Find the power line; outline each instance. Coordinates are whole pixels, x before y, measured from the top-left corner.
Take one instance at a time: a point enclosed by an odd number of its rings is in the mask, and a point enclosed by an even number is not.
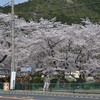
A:
[[[100,4],[100,2],[95,2],[97,3],[93,3],[81,5],[69,7],[66,7],[54,9],[50,9],[41,11],[31,12],[16,12],[16,14],[24,14],[22,15],[27,14],[33,14],[38,13],[36,14],[46,12],[59,10],[64,9],[73,9],[82,7],[87,6],[91,6],[95,5]],[[8,3],[7,3],[4,5],[2,6],[4,6],[10,3],[9,1]],[[34,5],[35,7],[35,4]]]
[[[41,11],[33,12],[17,12],[15,13],[20,15],[21,14],[22,15],[27,14],[31,14],[35,16],[39,16],[36,14],[44,13],[42,12],[54,11],[64,9],[73,9],[82,7],[87,6],[91,6],[95,5],[100,4],[100,2],[95,2],[97,3],[92,3],[81,5],[76,6],[66,7],[54,9],[45,10]],[[90,18],[90,20],[93,20],[98,19],[96,20],[100,19],[100,18]],[[71,16],[69,17],[73,17],[73,20],[78,20],[74,18],[74,17],[76,16]],[[79,20],[80,20],[80,19],[79,18]]]
[[[30,14],[39,13],[51,11],[54,11],[64,9],[70,9],[82,7],[87,6],[91,6],[95,5],[100,4],[100,2],[95,2],[97,3],[92,3],[88,4],[75,6],[69,7],[60,8],[54,9],[45,10],[41,11],[33,12],[18,12],[20,13],[16,12],[16,14],[28,14],[32,13]]]
[[[9,6],[7,5],[11,3],[10,1],[1,6],[1,8],[6,7],[4,6]],[[0,10],[1,13],[3,10]]]
[[[50,11],[58,10],[65,9],[70,9],[82,7],[87,6],[95,5],[100,4],[100,2],[96,2],[98,3],[94,3],[82,5],[70,7],[61,8],[57,9],[51,9],[47,11]],[[39,12],[34,12],[37,13],[41,13]],[[45,12],[47,10],[42,11]]]
[[[10,1],[6,3],[1,7],[9,6],[7,5],[12,2],[10,2]]]
[[[3,2],[0,1],[0,6],[3,7],[8,6],[9,2],[10,3],[12,2],[10,0],[4,1],[6,0],[3,0]]]

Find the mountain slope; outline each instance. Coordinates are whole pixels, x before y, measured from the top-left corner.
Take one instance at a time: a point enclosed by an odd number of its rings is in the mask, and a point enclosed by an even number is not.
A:
[[[28,0],[30,1],[20,4],[16,5],[15,8],[15,14],[18,14],[20,18],[21,17],[24,17],[27,21],[31,19],[38,21],[41,17],[48,19],[50,19],[54,17],[58,18],[57,19],[56,21],[61,21],[63,23],[69,23],[67,24],[75,23],[79,23],[81,22],[80,18],[86,18],[86,17],[90,18],[92,22],[98,22],[100,21],[99,17],[100,19],[100,0],[71,0],[74,2],[72,3],[68,3],[67,0]],[[4,12],[6,13],[10,12],[10,6],[4,8]]]

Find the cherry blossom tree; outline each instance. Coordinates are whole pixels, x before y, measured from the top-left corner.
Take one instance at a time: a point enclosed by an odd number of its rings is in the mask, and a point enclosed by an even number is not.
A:
[[[24,66],[22,67],[29,66],[36,66],[33,72],[50,73],[53,75],[58,75],[62,77],[63,77],[65,72],[70,72],[77,71],[77,69],[80,73],[80,79],[84,81],[86,76],[91,73],[91,69],[95,71],[96,67],[100,67],[100,25],[95,23],[96,24],[91,23],[88,19],[82,19],[83,24],[85,25],[79,24],[71,24],[73,25],[62,24],[59,22],[55,22],[55,18],[54,18],[50,20],[43,19],[41,18],[39,22],[35,22],[31,19],[30,22],[26,22],[23,18],[19,19],[17,18],[19,17],[15,16],[15,55],[18,62],[18,66]],[[11,15],[5,15],[7,14],[0,13],[0,63],[4,64],[5,68],[10,68],[11,62]]]

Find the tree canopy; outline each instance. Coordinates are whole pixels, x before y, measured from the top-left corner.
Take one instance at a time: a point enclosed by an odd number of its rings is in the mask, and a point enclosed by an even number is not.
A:
[[[70,25],[66,24],[61,24],[61,22],[55,22],[56,18],[50,19],[52,20],[41,19],[37,22],[33,21],[27,22],[23,19],[18,19],[18,16],[15,16],[15,56],[17,57],[18,65],[18,66],[22,67],[29,66],[33,67],[33,68],[35,72],[39,71],[43,73],[50,73],[56,75],[64,75],[65,72],[75,71],[76,70],[80,71],[81,75],[87,75],[97,68],[98,67],[100,67],[100,25],[98,24],[94,24],[88,19],[82,19],[82,23],[84,23],[84,27],[82,24],[74,24]],[[5,69],[6,68],[10,67],[11,63],[11,15],[0,13],[0,62],[2,59],[1,63],[5,65]]]

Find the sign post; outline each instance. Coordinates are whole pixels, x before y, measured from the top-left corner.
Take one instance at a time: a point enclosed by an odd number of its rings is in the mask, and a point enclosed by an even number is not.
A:
[[[10,87],[11,90],[15,89],[15,84],[16,76],[16,72],[14,71],[12,71],[11,74]]]

